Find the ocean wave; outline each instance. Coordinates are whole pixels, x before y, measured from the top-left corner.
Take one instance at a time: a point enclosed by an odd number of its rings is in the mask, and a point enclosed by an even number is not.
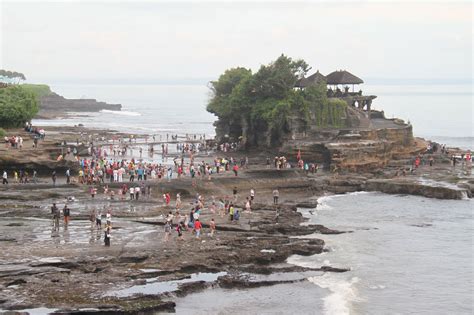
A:
[[[99,112],[104,113],[128,116],[141,116],[141,114],[137,112],[129,111],[116,111],[103,109]]]
[[[337,315],[350,314],[350,303],[358,300],[357,292],[353,285],[359,281],[358,277],[354,277],[350,280],[340,279],[339,275],[336,275],[332,273],[326,273],[321,276],[311,277],[307,279],[313,283],[324,289],[328,289],[331,293],[327,296],[323,298],[324,304],[324,313],[328,315]]]

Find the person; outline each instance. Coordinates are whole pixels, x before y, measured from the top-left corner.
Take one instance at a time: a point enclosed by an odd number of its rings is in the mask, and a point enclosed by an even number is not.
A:
[[[246,212],[251,213],[251,201],[248,196],[246,199],[245,208],[246,208]]]
[[[51,208],[51,212],[53,220],[53,226],[54,230],[59,230],[59,223],[60,213],[58,208],[56,205],[56,203],[53,203],[53,205]]]
[[[56,184],[57,175],[56,177],[56,171],[53,171],[52,176],[53,186],[57,185]]]
[[[200,239],[201,228],[202,230],[202,225],[200,221],[198,220],[200,219],[196,219],[194,226],[194,229],[196,233],[196,238]]]
[[[233,190],[233,194],[234,202],[237,201],[237,197],[238,191],[236,186],[234,186]]]
[[[255,195],[255,191],[252,187],[250,190],[250,201],[253,202],[254,200]]]
[[[279,197],[279,193],[278,189],[274,189],[273,192],[273,200],[275,206],[276,204],[277,206]]]
[[[3,172],[2,181],[3,185],[8,184],[8,178],[7,171],[5,171]]]
[[[134,200],[135,192],[135,191],[134,187],[130,187],[129,192],[130,196],[130,200]]]
[[[96,193],[97,193],[96,187],[95,189],[92,185],[90,188],[90,193],[92,198],[94,198]]]
[[[169,211],[169,212],[166,218],[166,222],[170,224],[171,226],[172,224],[172,223],[174,216],[172,213],[172,211]]]
[[[239,209],[235,208],[234,207],[234,212],[233,210],[234,214],[233,219],[234,221],[238,221],[240,218],[240,213]]]
[[[106,213],[106,224],[110,226],[111,226],[111,209],[109,208]]]
[[[104,235],[104,244],[106,247],[110,247],[111,231],[111,226],[108,224],[107,223],[105,228]]]
[[[232,203],[229,206],[229,213],[230,221],[233,221],[234,219],[234,207]]]
[[[34,184],[38,183],[37,182],[37,171],[35,170],[33,170],[33,175],[32,179]]]
[[[216,227],[215,221],[214,218],[212,218],[209,225],[210,227],[210,236],[213,237],[215,233]]]
[[[102,215],[100,210],[98,210],[96,216],[96,228],[99,229],[101,228],[101,223]]]
[[[184,240],[183,235],[183,230],[186,229],[185,223],[182,221],[177,225],[176,230],[178,234],[178,240]]]
[[[235,176],[238,176],[238,172],[239,168],[237,164],[236,163],[233,167],[233,171]]]
[[[68,225],[70,220],[70,210],[66,203],[63,208],[63,212],[65,228],[67,228]]]
[[[140,195],[140,187],[137,185],[134,190],[135,192],[135,200],[138,200]]]
[[[69,167],[66,171],[66,183],[69,184],[70,184],[70,171]]]
[[[176,209],[180,209],[181,205],[181,197],[180,193],[177,193],[176,196],[176,206],[175,204]]]
[[[171,231],[171,226],[170,221],[167,220],[164,227],[165,233],[164,241],[167,242],[169,241],[169,239]]]
[[[92,208],[89,214],[89,220],[91,224],[91,229],[93,229],[95,223],[96,217],[96,213],[94,208]]]

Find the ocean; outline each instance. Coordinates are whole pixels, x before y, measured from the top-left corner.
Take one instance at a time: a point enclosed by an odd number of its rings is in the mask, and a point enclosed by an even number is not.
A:
[[[210,91],[206,84],[185,85],[145,84],[138,85],[76,84],[52,83],[51,88],[57,93],[67,98],[92,98],[110,103],[119,103],[123,105],[122,112],[103,111],[98,113],[91,113],[89,117],[82,117],[52,120],[34,120],[33,123],[40,125],[76,125],[81,123],[88,127],[107,128],[125,132],[149,134],[196,133],[211,136],[215,134],[213,123],[217,118],[205,110],[207,102],[210,97]],[[361,85],[364,94],[370,94],[379,96],[373,101],[373,109],[384,110],[387,118],[397,117],[411,122],[414,127],[414,135],[434,140],[440,143],[467,149],[474,149],[474,139],[472,99],[472,85],[373,85]]]
[[[338,274],[328,273],[321,277],[310,278],[310,282],[327,290],[327,295],[323,297],[325,314],[472,314],[474,299],[473,239],[474,233],[473,205],[471,200],[440,200],[414,196],[388,195],[380,193],[354,193],[350,194],[324,197],[319,200],[320,204],[312,214],[307,210],[301,210],[304,215],[310,218],[309,223],[321,224],[334,229],[353,232],[339,235],[322,235],[330,252],[308,257],[292,256],[287,262],[302,266],[327,265],[352,268],[350,272]]]

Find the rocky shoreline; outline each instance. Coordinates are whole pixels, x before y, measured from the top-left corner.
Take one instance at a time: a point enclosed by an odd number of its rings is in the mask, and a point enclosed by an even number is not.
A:
[[[112,132],[75,127],[67,128],[49,128],[47,137],[37,150],[30,149],[27,134],[24,151],[1,148],[1,164],[4,169],[36,167],[41,177],[37,184],[16,184],[0,187],[0,198],[3,202],[0,208],[0,243],[3,249],[0,255],[0,308],[6,315],[19,310],[45,308],[45,312],[97,314],[142,314],[174,311],[176,298],[212,287],[240,289],[304,281],[307,277],[327,272],[348,272],[347,266],[308,268],[297,267],[286,263],[287,258],[293,255],[315,255],[325,251],[324,235],[351,232],[334,230],[320,225],[300,225],[306,221],[296,209],[301,208],[315,208],[319,197],[329,194],[339,194],[357,191],[377,191],[396,194],[410,194],[443,199],[461,199],[472,196],[474,181],[469,177],[463,176],[462,170],[450,167],[443,155],[436,156],[435,167],[423,166],[414,174],[397,176],[393,168],[375,169],[371,172],[358,173],[325,171],[314,174],[295,169],[276,170],[266,168],[263,152],[249,153],[250,166],[236,177],[228,173],[213,176],[211,182],[204,177],[194,181],[188,178],[148,181],[153,191],[149,198],[136,201],[111,200],[100,194],[93,200],[88,193],[88,187],[77,184],[66,185],[61,181],[53,188],[48,177],[52,169],[60,170],[77,165],[74,161],[56,162],[54,156],[59,153],[61,141],[75,142],[78,134],[110,137]],[[258,191],[252,213],[243,213],[238,224],[206,210],[201,216],[206,234],[199,240],[186,233],[184,242],[178,241],[174,234],[171,242],[163,243],[163,219],[171,208],[164,204],[161,197],[164,192],[180,193],[184,204],[191,204],[196,192],[206,197],[230,195],[235,186],[243,197],[252,187]],[[112,247],[105,248],[101,239],[102,231],[91,228],[88,216],[91,208],[113,208],[113,228]],[[50,208],[52,202],[59,202],[60,207],[69,195],[76,198],[70,205],[72,211],[72,223],[67,230],[62,227],[58,233],[51,231]],[[214,238],[206,236],[210,217],[216,218],[217,233]],[[277,187],[282,198],[279,206],[273,206],[271,198],[272,190]],[[302,236],[317,233],[322,237],[306,239]],[[243,153],[232,152],[232,156],[239,158]],[[118,190],[119,183],[108,186]],[[237,207],[243,208],[241,200]]]
[[[119,104],[110,104],[92,99],[67,99],[55,93],[51,93],[40,98],[40,110],[36,117],[38,119],[54,119],[66,116],[71,112],[78,113],[84,113],[97,112],[104,110],[120,111],[123,105]]]

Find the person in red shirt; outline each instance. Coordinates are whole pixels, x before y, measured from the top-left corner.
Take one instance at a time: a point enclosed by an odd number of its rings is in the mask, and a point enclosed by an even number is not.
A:
[[[236,163],[233,167],[233,171],[236,177],[237,175],[238,177],[238,172],[239,168],[237,164]]]
[[[197,218],[194,224],[194,229],[196,233],[196,238],[200,238],[200,234],[202,227],[202,225],[200,221],[199,222],[199,218],[198,220]]]

